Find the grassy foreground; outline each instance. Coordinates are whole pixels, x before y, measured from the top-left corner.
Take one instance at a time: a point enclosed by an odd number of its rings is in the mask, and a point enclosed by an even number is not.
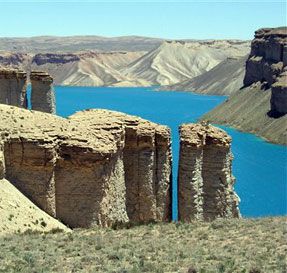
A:
[[[35,233],[15,234],[0,238],[0,272],[25,272],[29,273],[50,272],[113,272],[117,273],[138,272],[184,272],[188,273],[203,272],[237,272],[258,273],[264,272],[281,273],[286,272],[286,217],[277,217],[252,220],[217,220],[211,223],[197,223],[185,224],[181,223],[159,224],[153,224],[117,230],[105,229],[75,230],[71,233],[56,232],[44,233]]]

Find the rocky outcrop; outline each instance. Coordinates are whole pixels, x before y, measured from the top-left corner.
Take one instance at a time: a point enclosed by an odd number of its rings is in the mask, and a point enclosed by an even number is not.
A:
[[[79,56],[78,56],[74,54],[62,54],[48,53],[46,54],[36,54],[33,58],[32,63],[34,63],[37,65],[42,65],[47,63],[58,64],[63,64],[71,62],[79,61],[80,60]]]
[[[25,108],[27,107],[27,97],[26,92],[27,80],[27,76],[25,72],[20,70],[8,69],[1,69],[0,72],[0,103],[12,105]]]
[[[55,98],[53,86],[53,79],[48,73],[44,72],[36,71],[32,71],[30,75],[30,79],[32,87],[31,96],[31,108],[34,110],[50,113],[55,114],[56,112]]]
[[[255,32],[255,37],[251,45],[251,52],[249,57],[246,63],[246,72],[244,80],[244,85],[248,86],[258,81],[267,83],[267,87],[269,87],[276,81],[276,77],[283,71],[283,67],[286,66],[287,50],[286,52],[287,36],[287,27],[283,27],[279,28],[266,28],[260,29]]]
[[[24,71],[17,69],[12,69],[4,68],[0,70],[0,104],[6,104],[26,108],[28,107],[27,98],[27,75]],[[56,112],[56,108],[55,97],[53,87],[53,79],[48,73],[44,72],[36,71],[32,71],[30,74],[30,79],[32,87],[31,96],[31,108],[35,110],[55,114]]]
[[[272,90],[271,97],[271,110],[270,114],[273,116],[278,117],[285,115],[287,112],[287,71],[281,73],[274,84],[272,85],[271,92]]]
[[[179,215],[179,221],[189,221],[196,219],[212,220],[219,217],[239,217],[238,202],[239,200],[233,189],[233,185],[235,180],[232,174],[231,169],[232,155],[230,150],[231,138],[227,133],[220,129],[209,125],[195,124],[185,124],[180,127],[180,152],[178,182],[179,201],[178,205]]]
[[[0,125],[1,140],[0,163],[1,176],[8,180],[37,205],[52,216],[56,217],[71,227],[89,227],[94,225],[109,226],[120,223],[133,222],[166,221],[170,220],[170,190],[171,159],[170,144],[170,133],[167,127],[155,124],[142,119],[111,111],[95,110],[80,112],[66,119],[43,113],[30,111],[1,104],[0,109],[1,120]]]

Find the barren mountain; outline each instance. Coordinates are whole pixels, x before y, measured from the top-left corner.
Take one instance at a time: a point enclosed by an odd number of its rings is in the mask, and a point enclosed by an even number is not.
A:
[[[0,50],[27,53],[60,53],[84,51],[97,51],[101,52],[114,51],[149,51],[159,46],[164,40],[159,38],[153,38],[137,36],[108,37],[96,36],[68,36],[64,37],[52,36],[37,36],[39,37],[9,38],[0,38]]]
[[[243,56],[247,54],[249,50],[249,42],[220,41],[200,42],[196,42],[188,43],[171,41],[173,42],[165,42],[160,46],[154,50],[149,52],[134,62],[130,64],[127,68],[121,71],[127,76],[148,81],[152,85],[168,85],[173,84],[187,80],[202,74],[208,71],[228,57]]]
[[[182,82],[162,88],[164,90],[171,90],[188,91],[205,94],[222,95],[229,95],[241,88],[243,84],[243,80],[245,72],[245,65],[247,56],[236,58],[228,58],[220,63],[210,70],[198,76],[191,79],[186,80]]]
[[[92,86],[109,86],[116,85],[120,83],[124,85],[140,85],[145,84],[139,80],[127,77],[122,74],[119,70],[144,54],[144,52],[114,52],[106,53],[84,52],[85,53],[69,54],[36,54],[32,60],[31,69],[36,70],[43,70],[49,72],[54,78],[55,84],[60,85],[69,85]]]
[[[110,38],[88,37],[46,37],[24,38],[0,38],[0,66],[6,66],[19,67],[27,71],[34,70],[45,70],[53,76],[57,85],[100,86],[136,86],[169,85],[188,80],[204,73],[229,57],[245,56],[249,50],[249,42],[233,40],[212,41],[165,41],[140,37],[130,37]],[[97,52],[99,41],[105,41],[105,52]],[[125,51],[110,51],[110,49],[119,49],[124,47]],[[143,47],[137,47],[141,40]],[[86,51],[92,48],[97,51]],[[134,51],[139,48],[145,51]],[[68,53],[68,49],[75,50]],[[44,53],[49,49],[50,53]],[[30,53],[39,51],[42,53]],[[9,52],[4,50],[10,48]]]

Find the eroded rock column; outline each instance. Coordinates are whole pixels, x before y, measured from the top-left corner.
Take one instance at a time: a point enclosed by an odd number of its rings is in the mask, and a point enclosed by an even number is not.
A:
[[[3,70],[0,70],[0,103],[5,104],[16,106],[24,108],[27,108],[27,97],[26,92],[27,80],[27,76],[25,72],[20,70],[5,69],[1,69]]]
[[[239,217],[238,202],[238,198],[233,189],[234,180],[231,168],[232,156],[230,150],[231,138],[222,130],[209,125],[195,124],[185,124],[180,127],[180,149],[179,170],[178,183],[179,199],[178,203],[179,215],[179,220],[184,221],[189,221],[193,219],[197,219],[212,220],[219,217]]]
[[[170,132],[167,127],[158,125],[142,120],[136,121],[133,123],[129,121],[126,125],[126,131],[124,153],[125,181],[126,183],[126,203],[128,215],[131,222],[140,222],[144,223],[152,221],[169,221],[171,218],[171,159]]]
[[[272,86],[271,91],[272,91],[271,100],[271,115],[275,117],[279,117],[285,115],[287,112],[287,71],[286,71],[282,73],[281,73],[277,80]]]
[[[32,85],[31,96],[31,106],[32,110],[40,111],[55,114],[56,112],[55,98],[53,86],[53,79],[48,73],[44,72],[36,71],[32,71],[30,75],[31,85]]]

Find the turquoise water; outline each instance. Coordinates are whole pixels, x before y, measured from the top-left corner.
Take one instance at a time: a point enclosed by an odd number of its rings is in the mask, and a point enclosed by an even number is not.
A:
[[[178,126],[183,123],[196,121],[199,117],[219,104],[225,99],[225,97],[215,96],[206,96],[189,93],[179,92],[159,92],[155,91],[151,88],[130,88],[56,87],[57,113],[65,117],[72,114],[77,111],[89,108],[102,108],[120,111],[133,115],[137,115],[155,122],[167,125],[172,129],[173,145],[172,143],[173,153],[173,219],[177,219],[177,194],[176,179],[178,163],[179,142],[178,141]],[[233,138],[232,150],[234,154],[233,172],[236,177],[237,181],[235,188],[241,199],[240,209],[243,216],[248,217],[253,217],[275,215],[286,215],[286,169],[287,151],[286,147],[278,145],[270,144],[251,134],[243,133],[230,128],[224,127],[230,134]]]

